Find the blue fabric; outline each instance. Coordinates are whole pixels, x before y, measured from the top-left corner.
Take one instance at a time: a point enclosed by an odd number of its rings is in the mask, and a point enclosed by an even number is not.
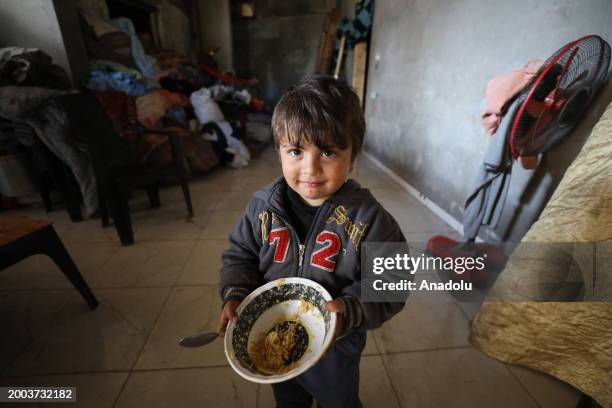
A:
[[[359,396],[359,366],[361,354],[366,345],[366,331],[358,330],[336,342],[325,356],[311,368],[294,379],[280,383],[272,384],[275,397],[278,408],[291,408],[310,407],[313,399],[317,401],[317,408],[341,407],[346,408],[362,408]]]
[[[478,169],[475,181],[475,185],[468,195],[465,202],[463,219],[464,237],[469,240],[475,239],[481,226],[485,225],[491,228],[496,228],[501,216],[505,203],[510,183],[513,163],[509,153],[508,139],[515,114],[520,106],[520,101],[517,97],[510,106],[497,131],[491,138],[482,165]]]
[[[338,28],[336,43],[336,49],[339,49],[339,40],[343,35],[347,35],[347,44],[348,48],[353,48],[354,44],[357,42],[365,40],[369,34],[372,23],[372,0],[363,0],[355,4],[355,18],[351,19],[347,17],[343,17],[340,21]]]
[[[173,106],[168,109],[165,114],[164,117],[173,121],[178,124],[182,125],[184,127],[188,127],[188,122],[187,115],[185,109],[181,106]]]
[[[111,20],[110,23],[129,35],[131,42],[131,55],[134,62],[142,74],[147,77],[153,77],[158,71],[155,58],[146,55],[143,47],[136,33],[135,29],[131,20],[125,17],[121,17],[116,19]]]
[[[127,73],[115,71],[106,72],[98,69],[91,69],[89,81],[86,85],[89,89],[97,91],[115,90],[123,92],[131,96],[139,96],[151,90],[159,87],[155,82],[146,79],[139,79]]]

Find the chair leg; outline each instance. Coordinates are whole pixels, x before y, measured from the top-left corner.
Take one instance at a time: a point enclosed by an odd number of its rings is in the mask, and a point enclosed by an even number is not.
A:
[[[38,181],[38,186],[40,191],[40,195],[45,207],[46,212],[48,213],[53,211],[53,205],[50,194],[51,190],[51,179],[49,173],[47,164],[45,162],[43,148],[39,145],[43,142],[37,140],[28,151],[29,160],[34,164],[34,170],[35,168]]]
[[[182,146],[182,143],[177,135],[170,135],[169,140],[172,150],[174,161],[176,175],[180,181],[188,211],[189,217],[194,217],[188,181],[187,164]]]
[[[80,206],[80,193],[71,173],[59,159],[53,157],[48,160],[48,170],[54,183],[62,195],[70,218],[74,222],[79,222],[83,220],[83,218]],[[49,151],[48,156],[49,157],[53,154]]]
[[[87,284],[83,277],[52,226],[50,226],[40,231],[40,238],[41,245],[44,249],[43,252],[51,258],[86,301],[92,310],[98,306],[98,301]]]
[[[191,198],[189,186],[188,182],[186,178],[182,178],[181,182],[181,186],[183,191],[184,198],[187,206],[189,217],[193,217],[194,216]]]
[[[183,193],[187,208],[190,219],[194,215],[193,210],[190,192],[189,186],[189,182],[187,174],[185,167],[186,163],[177,163],[177,171]]]
[[[128,203],[126,196],[120,187],[114,184],[109,190],[111,193],[108,200],[110,210],[118,235],[123,246],[128,246],[133,244],[134,240]]]
[[[146,187],[147,192],[150,204],[152,208],[159,208],[161,205],[159,193],[159,188],[157,184],[153,184]]]
[[[100,183],[101,178],[96,174],[96,185],[98,197],[98,205],[99,213],[103,229],[104,228],[110,226],[109,217],[109,213],[105,195],[104,190],[101,186],[101,181]]]
[[[50,195],[50,187],[45,175],[43,175],[40,180],[40,194],[44,204],[46,212],[48,213],[53,211],[53,207],[52,202]]]

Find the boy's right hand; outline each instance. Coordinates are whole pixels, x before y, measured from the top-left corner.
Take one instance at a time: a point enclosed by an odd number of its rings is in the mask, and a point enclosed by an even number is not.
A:
[[[233,319],[234,323],[237,319],[236,309],[241,302],[236,300],[229,300],[223,306],[219,320],[217,331],[220,335],[224,334],[229,321]]]

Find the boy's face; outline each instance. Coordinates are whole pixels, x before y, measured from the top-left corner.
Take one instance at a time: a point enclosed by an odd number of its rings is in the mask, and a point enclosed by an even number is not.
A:
[[[346,181],[352,168],[351,157],[352,150],[350,146],[343,150],[333,147],[328,147],[321,149],[316,146],[305,141],[299,146],[291,144],[285,139],[281,139],[279,145],[279,153],[284,177],[291,188],[298,193],[305,202],[312,206],[319,206],[335,193]]]

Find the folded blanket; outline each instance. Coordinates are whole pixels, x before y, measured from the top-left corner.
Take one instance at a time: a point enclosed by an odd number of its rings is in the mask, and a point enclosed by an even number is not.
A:
[[[512,259],[520,255],[515,252],[491,291],[489,299],[483,305],[474,319],[471,328],[471,343],[482,351],[504,362],[521,365],[550,374],[572,385],[590,396],[605,407],[612,407],[612,302],[612,277],[610,265],[612,261],[612,158],[612,103],[599,120],[586,144],[567,172],[539,219],[524,237],[522,243],[594,242],[597,266],[592,270],[596,277],[590,274],[588,268],[583,270],[584,294],[585,302],[555,302],[539,303],[528,301],[541,297],[537,283],[544,277],[563,281],[566,271],[558,267],[558,259],[543,251],[538,259],[533,259],[528,267]],[[509,302],[508,297],[518,297],[526,301]],[[569,300],[561,296],[557,296],[557,300]]]

